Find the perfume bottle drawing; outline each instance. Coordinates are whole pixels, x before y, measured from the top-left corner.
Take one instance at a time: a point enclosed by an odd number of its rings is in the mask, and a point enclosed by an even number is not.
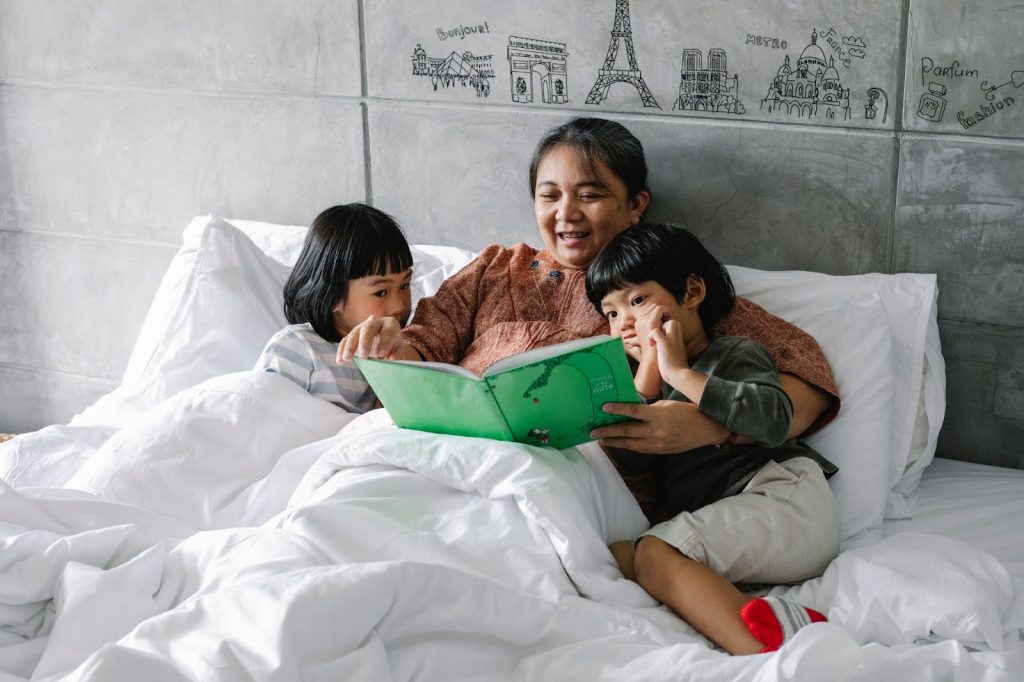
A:
[[[947,103],[944,97],[946,93],[946,87],[939,83],[934,82],[930,82],[928,87],[929,91],[923,94],[920,99],[917,114],[918,117],[933,122],[940,122],[941,120]]]

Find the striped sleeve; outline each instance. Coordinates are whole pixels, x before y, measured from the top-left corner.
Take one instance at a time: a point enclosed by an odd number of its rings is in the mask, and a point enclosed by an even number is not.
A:
[[[256,363],[254,369],[278,373],[294,382],[307,391],[311,392],[314,363],[313,355],[309,346],[304,337],[290,329],[286,328],[278,332],[270,339]]]

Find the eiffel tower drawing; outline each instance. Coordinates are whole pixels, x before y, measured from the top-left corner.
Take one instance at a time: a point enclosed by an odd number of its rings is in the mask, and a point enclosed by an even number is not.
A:
[[[638,90],[645,107],[655,107],[660,108],[643,79],[636,62],[631,32],[629,0],[615,0],[615,17],[609,47],[604,64],[586,100],[587,104],[599,104],[605,100],[611,85],[620,82],[630,84]],[[615,65],[620,43],[624,43],[628,57],[628,69],[616,69]]]

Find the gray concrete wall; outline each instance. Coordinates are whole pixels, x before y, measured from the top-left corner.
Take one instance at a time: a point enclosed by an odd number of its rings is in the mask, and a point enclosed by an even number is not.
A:
[[[1006,0],[850,0],[840,4],[803,1],[632,0],[629,26],[638,80],[600,85],[615,18],[616,0],[508,3],[471,1],[339,0],[332,2],[74,0],[58,4],[11,0],[0,4],[0,429],[21,431],[64,420],[117,382],[153,291],[189,217],[205,212],[286,223],[305,223],[329,203],[366,199],[402,218],[412,240],[479,248],[491,242],[538,242],[525,178],[531,148],[543,130],[579,113],[617,118],[634,130],[647,147],[653,174],[653,218],[686,222],[727,262],[771,269],[806,269],[838,274],[909,271],[939,273],[940,323],[949,374],[949,413],[940,443],[941,455],[1024,467],[1024,354],[1018,350],[1024,330],[1024,42],[1024,7]],[[614,69],[630,71],[629,50],[621,43]]]

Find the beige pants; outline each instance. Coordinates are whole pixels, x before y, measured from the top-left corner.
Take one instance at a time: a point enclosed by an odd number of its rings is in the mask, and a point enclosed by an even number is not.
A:
[[[839,519],[834,497],[819,466],[810,458],[798,457],[779,463],[770,461],[758,471],[741,493],[714,502],[693,512],[685,512],[650,529],[643,535],[653,535],[677,548],[681,553],[734,582],[785,584],[799,582],[820,575],[839,552]]]

